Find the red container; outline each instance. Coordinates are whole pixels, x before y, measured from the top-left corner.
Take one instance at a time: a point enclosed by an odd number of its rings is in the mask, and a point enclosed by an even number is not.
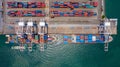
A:
[[[32,4],[32,2],[28,2],[28,5]]]
[[[69,16],[67,15],[69,14],[64,14],[65,17]]]
[[[79,15],[78,11],[77,13],[76,11],[75,15]]]
[[[40,17],[42,15],[39,13],[35,15],[38,17]]]
[[[21,17],[21,12],[19,11],[17,11],[16,15],[17,13],[17,16]]]
[[[20,4],[18,4],[18,8],[22,8],[22,5]]]
[[[45,4],[44,3],[41,5],[43,9],[44,7],[45,9]]]
[[[90,16],[93,16],[93,13],[95,12],[90,12]]]
[[[94,6],[97,7],[98,6],[98,2],[93,2]]]
[[[86,13],[85,11],[84,16],[87,17],[88,15],[87,11]]]
[[[82,10],[78,10],[78,12],[82,12]]]
[[[84,36],[80,36],[80,39],[84,39]]]
[[[53,16],[59,17],[60,15],[61,14],[56,14]]]
[[[79,14],[79,17],[83,16],[81,15],[83,14]]]
[[[41,14],[41,16],[45,16],[45,14]]]

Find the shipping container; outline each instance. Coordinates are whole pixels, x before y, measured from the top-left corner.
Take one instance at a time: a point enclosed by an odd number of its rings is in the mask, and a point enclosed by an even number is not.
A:
[[[66,35],[64,35],[63,38],[68,39],[68,36]]]
[[[65,41],[62,43],[67,44],[68,44],[68,41]]]
[[[39,36],[37,35],[35,35],[35,40],[39,40]]]
[[[77,34],[76,39],[80,39],[80,36],[78,35]]]
[[[48,39],[48,35],[46,33],[44,36],[44,40],[47,40]]]

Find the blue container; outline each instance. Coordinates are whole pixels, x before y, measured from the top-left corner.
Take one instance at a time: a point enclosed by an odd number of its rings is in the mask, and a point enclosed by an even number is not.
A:
[[[34,16],[31,14],[26,14],[24,15],[29,17],[30,16]]]
[[[14,5],[15,8],[17,8],[17,2],[15,2]]]
[[[96,40],[96,43],[104,43],[104,41],[98,40]]]
[[[90,16],[90,12],[88,12],[88,16]]]
[[[64,16],[64,12],[60,12],[60,16]]]
[[[103,40],[101,41],[105,41],[105,36],[103,35],[99,35],[101,36],[100,39],[102,38]],[[109,38],[109,37],[108,36],[108,38]]]
[[[48,40],[48,42],[52,42],[52,40]]]
[[[76,42],[79,43],[81,41],[78,39],[76,39]]]
[[[8,26],[8,29],[15,29],[11,26]]]
[[[25,40],[27,41],[25,42],[30,43],[30,40],[28,39]]]
[[[99,35],[102,37],[100,38],[104,37],[104,34]]]
[[[10,43],[14,43],[14,40],[10,40]]]
[[[79,8],[79,4],[74,4],[71,6],[74,6],[74,8]]]
[[[85,41],[84,40],[80,40],[80,43],[84,43]]]
[[[92,40],[92,34],[89,34],[88,37],[89,40]]]
[[[85,6],[90,6],[90,4],[85,4]]]
[[[76,36],[76,39],[80,39],[80,36]]]
[[[79,7],[82,7],[83,6],[80,2],[79,5]]]
[[[54,8],[54,6],[51,6],[51,8]]]
[[[99,43],[99,40],[96,40],[96,43]]]
[[[47,40],[48,39],[48,35],[44,35],[44,40]]]
[[[74,10],[73,9],[73,13],[76,13],[78,11]]]
[[[54,2],[54,4],[58,4],[60,2]]]
[[[92,34],[88,34],[89,38],[90,37],[94,36]]]
[[[91,39],[87,41],[90,43],[93,41]]]
[[[89,8],[96,8],[94,6],[90,6]]]
[[[69,16],[74,16],[74,14],[69,14]]]
[[[66,39],[68,39],[68,36],[64,35],[63,37]]]
[[[59,4],[64,4],[64,2],[62,1],[60,1]]]
[[[27,39],[27,34],[25,34],[24,33],[23,38]]]
[[[28,8],[28,6],[27,2],[24,2],[23,5],[24,5],[23,8]]]
[[[11,34],[8,36],[12,37],[14,35]]]
[[[68,41],[64,41],[64,44],[68,44]]]
[[[36,5],[31,5],[32,8],[36,8]]]
[[[36,10],[36,13],[42,13],[42,10]]]
[[[79,8],[79,6],[74,6],[74,8]]]
[[[94,12],[94,16],[97,16],[97,14],[98,13]]]
[[[60,6],[54,6],[54,8],[60,8]]]

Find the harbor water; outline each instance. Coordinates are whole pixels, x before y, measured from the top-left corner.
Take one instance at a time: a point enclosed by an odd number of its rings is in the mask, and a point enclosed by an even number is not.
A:
[[[21,52],[18,50],[14,50],[10,49],[10,46],[14,44],[5,44],[5,40],[6,40],[5,36],[3,35],[0,36],[0,67],[120,67],[120,34],[120,30],[119,32],[120,26],[119,21],[120,17],[120,13],[119,15],[120,9],[119,4],[119,0],[109,1],[111,0],[105,0],[106,2],[106,16],[109,18],[118,18],[118,34],[117,36],[113,36],[114,38],[114,39],[109,45],[109,50],[108,52],[104,52],[104,44],[88,44],[90,45],[84,44],[80,44],[82,45],[76,44],[68,44],[64,45],[60,44],[52,44],[47,46],[47,50],[46,48],[45,51],[42,52],[38,50],[34,50],[33,52],[26,52],[28,51]]]

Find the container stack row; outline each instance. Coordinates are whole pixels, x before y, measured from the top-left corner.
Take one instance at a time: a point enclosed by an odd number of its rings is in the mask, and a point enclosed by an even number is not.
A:
[[[63,41],[64,39],[63,43],[66,44],[71,43],[71,36],[64,35],[63,38],[64,38]]]
[[[91,1],[83,2],[75,2],[65,1],[67,2],[63,1],[54,1],[54,3],[53,1],[51,5],[50,3],[50,10],[49,14],[50,12],[50,17],[54,18],[55,17],[84,17],[97,16],[97,12],[92,11],[88,10],[77,10],[73,8],[96,8],[98,6],[98,2]],[[33,11],[29,10],[30,11],[26,10],[22,10],[22,9],[19,11],[15,10],[11,10],[8,12],[8,16],[13,17],[44,17],[45,15],[45,11],[42,9],[37,9]],[[25,9],[29,8],[27,9],[36,8],[45,8],[46,6],[45,2],[39,2],[41,1],[37,2],[18,2],[12,1],[14,2],[7,2],[7,8],[11,9],[15,8],[19,9],[17,8],[27,8]],[[74,10],[67,10],[63,11],[62,9],[60,10],[56,10],[56,8],[71,8]]]
[[[75,35],[74,37],[72,36],[64,35],[64,40],[63,38],[64,42],[62,43],[66,44],[71,43],[104,43],[105,41],[105,36],[104,35],[100,35],[86,34],[81,34],[79,35]]]
[[[58,17],[86,17],[97,16],[97,13],[95,9],[98,7],[98,2],[96,1],[92,1],[88,0],[90,1],[84,1],[86,2],[82,1],[84,2],[78,1],[80,2],[76,1],[52,1],[50,7],[51,9],[50,14],[51,18]],[[90,10],[87,10],[88,9]]]
[[[88,10],[90,11],[86,10],[77,10],[65,11],[51,10],[51,17],[84,17],[97,16],[97,13],[93,11],[92,11]]]
[[[45,13],[41,10],[12,10],[8,12],[8,16],[13,17],[44,17],[45,15]]]
[[[43,42],[41,43],[45,42],[43,43],[47,42],[48,38],[48,34],[47,36],[46,34],[42,36],[33,34],[34,35],[30,35],[25,34],[21,35],[10,35],[8,38],[8,42],[11,43],[36,43],[37,44]],[[42,37],[44,38],[41,38]]]
[[[53,2],[51,7],[54,8],[73,8],[71,9],[78,8],[94,8],[98,6],[98,2],[89,1],[85,2],[69,2],[59,1],[55,1],[57,2]]]
[[[7,2],[8,9],[9,8],[45,8],[45,3],[43,2]]]
[[[45,2],[43,1],[20,1],[22,2],[18,1],[8,1],[6,2],[7,4],[7,8],[8,8],[7,12],[7,16],[12,17],[44,17],[45,15],[45,11],[44,10],[46,6]]]

